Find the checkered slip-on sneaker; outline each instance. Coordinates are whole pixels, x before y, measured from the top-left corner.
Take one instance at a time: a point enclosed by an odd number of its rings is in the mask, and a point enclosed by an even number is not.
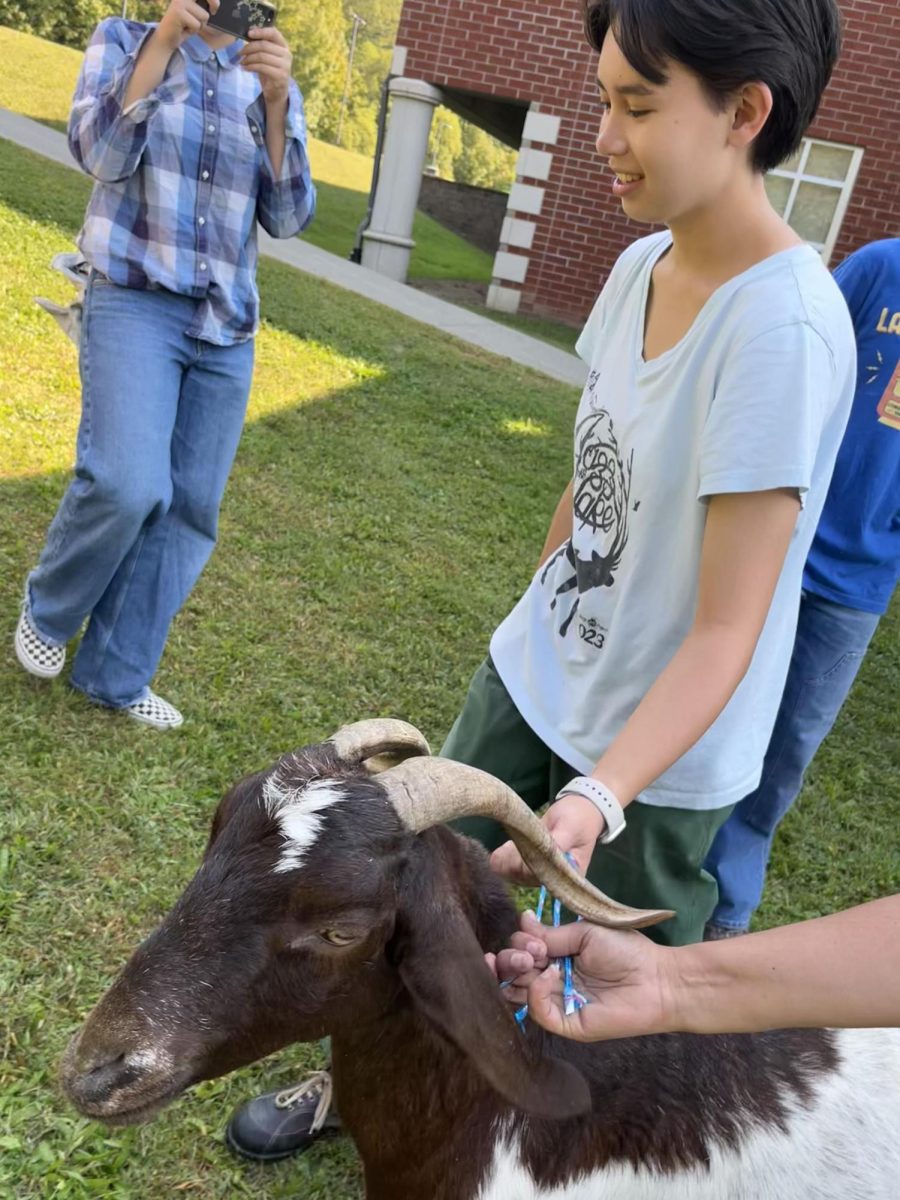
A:
[[[150,690],[143,699],[132,705],[126,707],[122,710],[135,721],[161,731],[173,729],[182,725],[183,717],[177,708]]]
[[[22,667],[33,676],[48,679],[57,677],[63,669],[66,656],[65,646],[56,646],[49,643],[38,633],[30,618],[27,607],[23,606],[15,633],[14,645],[17,658]]]

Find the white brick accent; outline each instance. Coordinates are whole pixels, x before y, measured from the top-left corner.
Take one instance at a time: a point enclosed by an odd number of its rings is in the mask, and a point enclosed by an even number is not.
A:
[[[524,282],[530,260],[528,256],[512,254],[501,250],[495,256],[492,274],[494,278],[519,283]]]
[[[555,145],[558,139],[561,122],[561,118],[556,116],[535,111],[529,111],[526,117],[522,136],[523,140],[545,144]]]
[[[508,209],[517,212],[535,215],[540,215],[545,189],[535,185],[528,185],[516,182],[511,188],[508,205]]]
[[[500,243],[513,247],[531,250],[536,229],[535,222],[514,218],[508,216],[504,218],[500,236]]]
[[[390,71],[392,75],[400,76],[404,75],[407,56],[408,48],[400,45],[394,45]]]
[[[520,150],[516,165],[516,172],[518,176],[543,180],[547,180],[549,178],[553,155],[549,152],[537,150],[523,146]]]
[[[518,312],[521,298],[521,291],[495,284],[491,284],[489,288],[486,303],[487,308],[507,313],[514,314]]]

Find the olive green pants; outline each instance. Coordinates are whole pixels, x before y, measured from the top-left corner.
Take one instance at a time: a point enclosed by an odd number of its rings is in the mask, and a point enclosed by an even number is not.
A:
[[[597,845],[587,874],[590,881],[615,900],[635,907],[673,909],[677,916],[645,931],[651,938],[665,945],[680,945],[702,940],[705,925],[718,901],[715,879],[702,868],[714,837],[734,806],[704,811],[654,806],[635,801],[626,809],[627,829],[609,846]],[[553,800],[560,787],[580,773],[563,761],[544,744],[521,717],[489,658],[479,667],[471,683],[465,704],[440,753],[445,757],[480,768],[505,781],[535,812]],[[454,826],[492,850],[508,839],[501,826],[488,818],[467,818]]]

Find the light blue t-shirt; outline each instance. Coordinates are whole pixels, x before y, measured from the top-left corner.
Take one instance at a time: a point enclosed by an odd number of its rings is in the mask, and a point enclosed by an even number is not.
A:
[[[723,712],[703,737],[638,798],[646,803],[700,810],[729,805],[755,789],[783,689],[796,627],[803,566],[816,527],[851,404],[855,374],[854,334],[844,299],[816,252],[803,245],[778,253],[726,283],[709,298],[681,342],[648,363],[642,356],[650,272],[672,240],[667,231],[636,242],[619,258],[579,340],[578,350],[590,369],[575,425],[572,535],[537,572],[525,595],[492,637],[491,652],[497,670],[522,716],[547,746],[580,772],[589,773],[686,637],[694,618],[708,497],[718,494],[794,487],[804,502],[764,629],[747,674]]]

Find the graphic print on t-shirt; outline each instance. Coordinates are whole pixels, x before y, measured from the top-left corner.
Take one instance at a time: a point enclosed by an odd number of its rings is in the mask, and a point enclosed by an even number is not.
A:
[[[632,477],[633,452],[623,461],[609,412],[592,404],[590,412],[575,427],[576,462],[573,486],[574,536],[546,563],[540,582],[545,583],[552,566],[564,555],[574,572],[555,589],[549,606],[553,611],[561,597],[578,589],[572,606],[560,625],[559,634],[565,637],[578,610],[581,595],[594,588],[612,587],[628,538],[628,517]],[[602,650],[607,630],[595,619],[581,616],[577,628],[578,636],[587,644]],[[587,390],[592,393],[597,381],[596,373],[591,374]]]
[[[900,431],[900,360],[899,358],[893,375],[877,407],[877,414],[880,423]]]

